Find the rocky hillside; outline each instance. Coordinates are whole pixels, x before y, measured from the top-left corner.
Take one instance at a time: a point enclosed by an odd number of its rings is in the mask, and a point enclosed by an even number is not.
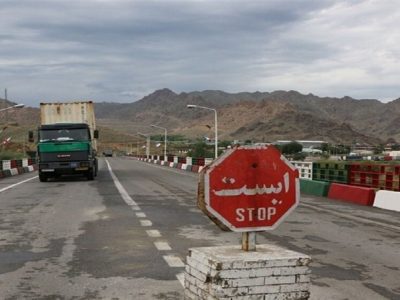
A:
[[[400,142],[400,130],[398,126],[400,119],[400,99],[387,103],[383,103],[377,100],[369,99],[359,100],[348,97],[339,98],[319,97],[312,94],[305,95],[294,91],[277,91],[269,93],[240,93],[232,94],[219,91],[208,91],[177,94],[168,89],[162,89],[151,94],[138,101],[126,104],[116,103],[96,103],[96,116],[100,126],[112,128],[115,132],[120,132],[132,137],[137,137],[137,132],[152,133],[163,133],[158,129],[151,128],[150,124],[157,124],[168,129],[169,134],[181,134],[191,137],[213,136],[214,114],[210,111],[198,109],[187,109],[186,104],[195,104],[203,106],[216,108],[218,112],[219,135],[221,139],[234,139],[245,140],[249,139],[261,142],[269,142],[281,139],[291,140],[295,139],[324,140],[328,142],[350,144],[356,142],[364,142],[373,144],[384,143],[390,138]],[[13,119],[22,124],[37,124],[39,120],[37,108],[25,108],[17,112],[9,113],[7,117]],[[5,118],[4,114],[0,113],[0,122]],[[5,105],[0,99],[0,108]]]
[[[338,143],[368,142],[373,144],[384,142],[390,138],[400,141],[400,131],[396,125],[400,119],[400,99],[385,104],[377,100],[357,100],[349,97],[339,98],[323,98],[310,94],[304,95],[294,91],[277,91],[270,93],[245,93],[231,94],[220,91],[208,91],[177,94],[167,89],[163,89],[155,92],[136,102],[124,104],[97,103],[96,108],[97,117],[108,120],[109,125],[119,127],[118,123],[111,120],[124,120],[125,126],[134,132],[136,130],[149,132],[149,124],[157,124],[168,128],[171,132],[184,134],[191,137],[204,135],[213,136],[209,126],[214,124],[214,117],[212,112],[197,109],[191,110],[186,109],[186,104],[195,104],[218,109],[218,124],[221,138],[230,139],[251,139],[257,141],[273,141],[279,139],[315,139]]]

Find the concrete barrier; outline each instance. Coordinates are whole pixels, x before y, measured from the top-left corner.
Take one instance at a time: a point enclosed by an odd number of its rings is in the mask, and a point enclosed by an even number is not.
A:
[[[400,192],[381,190],[376,193],[375,200],[373,206],[376,207],[400,212]]]
[[[22,162],[22,167],[27,167],[29,164],[29,160],[27,159],[23,159]]]
[[[20,160],[6,160],[0,161],[0,178],[3,178],[18,175],[37,170],[37,165],[34,164],[34,160],[30,159],[22,159]]]
[[[11,169],[6,169],[8,170],[4,170],[2,171],[4,175],[4,177],[8,177],[12,176]]]
[[[344,201],[367,206],[372,206],[374,202],[375,194],[375,190],[371,188],[360,187],[356,186],[352,186],[344,184],[332,183],[330,186],[328,194],[328,198]]]
[[[11,176],[14,176],[19,174],[18,169],[19,168],[13,168],[11,169],[10,170]]]
[[[301,192],[305,194],[323,197],[327,197],[330,185],[330,183],[329,182],[319,181],[315,181],[307,179],[300,179],[300,188]]]
[[[2,170],[7,170],[11,169],[11,161],[9,160],[3,160],[2,163]]]

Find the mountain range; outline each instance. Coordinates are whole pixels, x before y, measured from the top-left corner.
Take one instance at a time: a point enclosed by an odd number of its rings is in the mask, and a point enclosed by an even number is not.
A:
[[[400,98],[387,103],[383,103],[374,99],[364,99],[360,100],[349,97],[338,98],[326,97],[319,97],[312,94],[302,94],[296,91],[284,91],[245,93],[229,93],[214,90],[198,92],[182,93],[178,94],[168,89],[161,89],[137,101],[130,103],[123,103],[99,102],[95,104],[96,116],[99,126],[107,127],[130,136],[136,136],[138,132],[156,134],[163,133],[160,129],[150,128],[151,123],[168,128],[168,134],[181,134],[191,138],[207,136],[212,138],[214,130],[214,113],[208,110],[200,109],[187,109],[187,104],[193,104],[216,109],[218,114],[218,126],[219,138],[223,140],[251,140],[257,142],[272,142],[278,140],[321,140],[332,143],[352,144],[356,142],[361,143],[377,144],[396,141],[400,141],[400,130],[398,125],[400,121]],[[37,108],[25,108],[23,113],[11,114],[17,122],[39,124],[39,113]],[[2,104],[0,99],[0,109]]]

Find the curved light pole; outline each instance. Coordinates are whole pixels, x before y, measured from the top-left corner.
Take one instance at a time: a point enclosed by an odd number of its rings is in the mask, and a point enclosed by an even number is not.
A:
[[[156,128],[163,129],[165,134],[164,139],[164,161],[168,160],[167,159],[167,129],[163,127],[156,125],[153,124],[149,126]]]
[[[22,104],[18,104],[8,107],[0,109],[0,112],[3,111],[15,108],[22,108],[26,105]]]
[[[218,132],[217,115],[217,111],[216,109],[202,106],[190,104],[189,105],[188,103],[187,108],[191,109],[192,108],[197,108],[209,110],[214,111],[215,123],[215,160],[218,156]]]

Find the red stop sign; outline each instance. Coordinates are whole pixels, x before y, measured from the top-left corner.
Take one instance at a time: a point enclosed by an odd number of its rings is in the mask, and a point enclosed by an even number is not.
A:
[[[211,164],[205,173],[205,202],[207,211],[233,231],[241,232],[271,230],[275,228],[298,205],[300,197],[299,176],[298,170],[282,156],[280,152],[273,146],[264,146],[260,147],[239,147],[228,151]]]

